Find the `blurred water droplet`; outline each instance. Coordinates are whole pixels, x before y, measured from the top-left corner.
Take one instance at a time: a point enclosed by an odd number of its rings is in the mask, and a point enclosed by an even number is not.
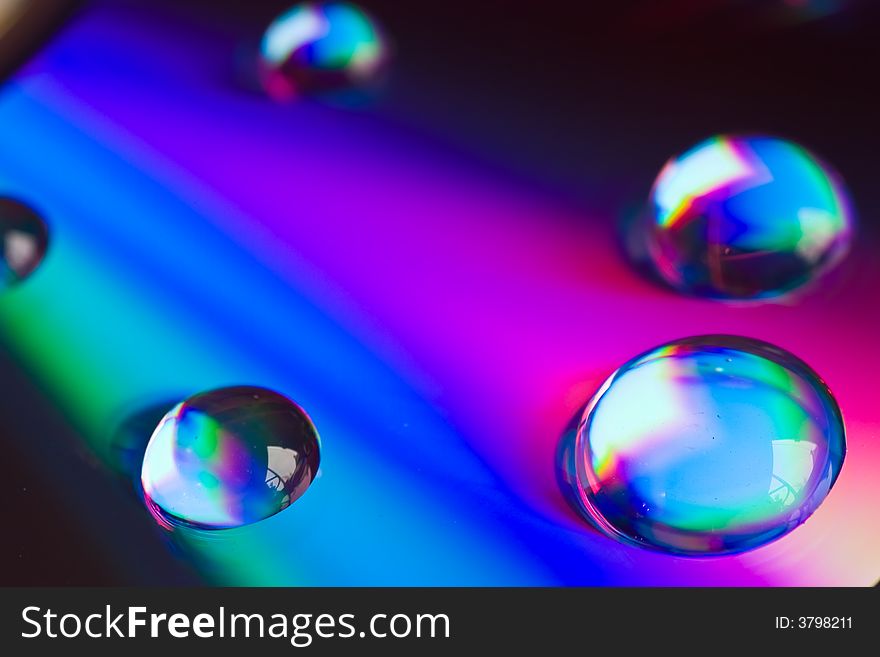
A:
[[[377,81],[388,62],[390,49],[386,38],[374,20],[355,5],[343,2],[306,2],[295,6],[275,19],[266,30],[261,41],[259,55],[259,78],[265,92],[272,98],[287,99],[310,93],[363,88]]]
[[[0,260],[0,289],[19,283],[34,272],[45,256],[49,239],[48,228],[41,216],[32,208],[18,200],[6,197],[0,197],[0,249],[2,249],[2,260]]]

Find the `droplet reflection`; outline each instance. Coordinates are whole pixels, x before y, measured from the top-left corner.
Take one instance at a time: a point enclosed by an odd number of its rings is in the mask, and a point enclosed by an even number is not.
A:
[[[164,416],[152,436],[144,455],[141,480],[147,504],[160,521],[209,529],[236,527],[264,519],[283,510],[302,495],[314,479],[319,463],[319,439],[312,422],[298,405],[278,393],[258,387],[238,386],[198,394],[180,403]]]
[[[738,552],[758,547],[787,533],[808,518],[824,500],[841,469],[845,452],[845,432],[840,409],[824,382],[805,363],[788,352],[764,342],[732,336],[705,336],[676,341],[645,353],[622,366],[605,382],[587,405],[577,432],[573,452],[560,451],[562,479],[572,482],[579,509],[598,529],[622,541],[679,554],[704,555]]]
[[[658,176],[651,193],[648,215],[638,229],[646,231],[644,242],[657,275],[680,292],[719,299],[757,299],[780,296],[819,278],[840,262],[849,250],[854,236],[855,222],[847,193],[838,177],[824,163],[795,143],[772,137],[742,137],[722,135],[708,140],[668,162]]]

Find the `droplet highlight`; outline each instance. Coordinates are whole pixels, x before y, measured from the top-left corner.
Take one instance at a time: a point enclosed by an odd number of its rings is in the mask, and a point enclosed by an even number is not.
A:
[[[303,494],[315,477],[319,464],[319,437],[311,420],[295,402],[271,390],[249,386],[236,386],[197,394],[178,404],[165,415],[151,437],[144,454],[141,479],[146,504],[160,522],[167,526],[182,525],[207,529],[218,529],[242,526],[270,517],[286,508]]]
[[[646,248],[656,274],[673,288],[688,294],[719,299],[761,299],[781,296],[819,279],[843,259],[851,247],[856,226],[851,203],[839,177],[824,163],[796,143],[773,137],[720,135],[703,142],[665,164],[651,191],[647,215],[640,229],[645,231]]]
[[[716,555],[748,551],[783,536],[805,521],[824,500],[840,472],[845,456],[845,432],[841,411],[827,386],[806,363],[783,349],[758,340],[732,336],[702,336],[669,343],[634,358],[612,374],[586,406],[574,442],[574,498],[585,517],[602,532],[623,542],[683,555]]]
[[[295,6],[275,19],[265,31],[260,45],[259,60],[259,77],[263,88],[270,97],[283,100],[306,94],[355,87],[364,87],[376,81],[383,71],[389,59],[389,46],[386,38],[375,21],[357,6],[343,2],[306,2]]]
[[[24,280],[36,270],[44,258],[48,247],[49,237],[47,225],[39,214],[27,204],[12,198],[0,197],[0,248],[2,248],[2,261],[0,261],[0,289],[8,288]]]

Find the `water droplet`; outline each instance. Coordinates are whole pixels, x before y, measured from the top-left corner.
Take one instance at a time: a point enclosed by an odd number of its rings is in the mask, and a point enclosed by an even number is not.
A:
[[[238,386],[197,394],[180,403],[165,415],[151,437],[144,456],[141,479],[147,505],[163,524],[192,526],[207,529],[236,527],[261,520],[281,511],[302,495],[315,477],[319,462],[319,439],[314,426],[303,410],[288,398],[269,390],[247,386]]]
[[[46,224],[38,213],[26,204],[12,198],[2,197],[0,201],[0,246],[3,258],[0,262],[0,289],[16,284],[29,276],[37,267],[44,257],[48,246],[48,230]]]
[[[354,87],[363,87],[377,80],[389,59],[388,43],[375,21],[359,8],[351,4],[342,2],[306,2],[295,6],[275,19],[265,31],[260,45],[259,62],[259,74],[262,85],[267,94],[277,99],[288,99],[302,94]]]
[[[740,552],[760,546],[793,530],[821,504],[839,474],[845,455],[845,433],[840,409],[824,382],[802,360],[775,346],[752,339],[729,336],[704,336],[676,341],[639,355],[613,373],[586,406],[576,435],[571,457],[575,471],[566,478],[572,485],[579,510],[600,530],[622,541],[680,554],[705,555]],[[715,370],[718,362],[726,363],[723,372]],[[570,471],[571,461],[560,465]]]
[[[841,261],[851,246],[855,222],[848,197],[838,177],[828,167],[796,143],[772,137],[742,137],[721,135],[703,142],[667,163],[660,173],[651,192],[648,215],[640,229],[646,231],[647,252],[659,277],[681,292],[714,298],[739,299],[767,298],[784,294],[820,277]]]

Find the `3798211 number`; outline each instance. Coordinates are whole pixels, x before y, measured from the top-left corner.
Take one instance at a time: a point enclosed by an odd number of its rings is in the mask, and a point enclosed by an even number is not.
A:
[[[812,616],[798,617],[798,627],[801,629],[852,629],[852,617],[832,617]]]

